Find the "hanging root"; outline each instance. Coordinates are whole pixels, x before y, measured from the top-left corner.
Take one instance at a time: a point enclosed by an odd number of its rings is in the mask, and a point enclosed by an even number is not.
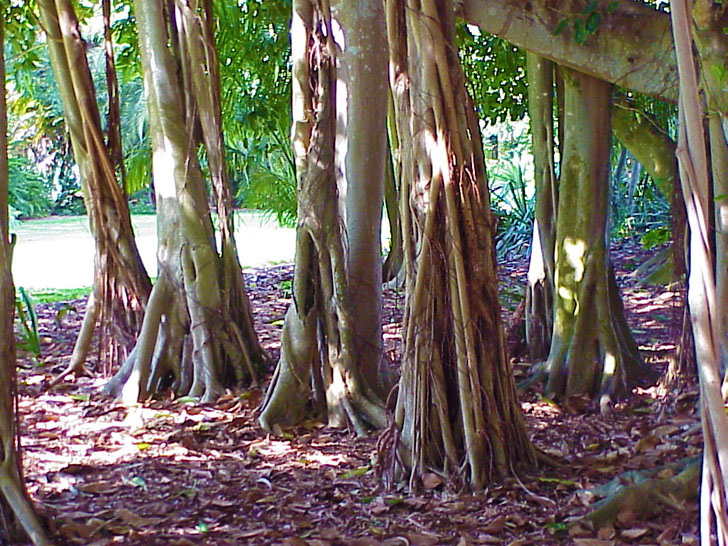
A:
[[[100,314],[100,306],[97,298],[95,294],[96,290],[95,287],[89,296],[87,303],[86,310],[80,331],[76,341],[68,367],[59,375],[51,381],[47,388],[50,390],[71,374],[80,375],[88,375],[85,367],[85,363],[91,344],[95,327]]]

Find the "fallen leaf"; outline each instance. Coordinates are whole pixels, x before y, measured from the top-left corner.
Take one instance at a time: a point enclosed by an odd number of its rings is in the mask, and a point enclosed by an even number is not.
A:
[[[443,483],[442,478],[438,475],[434,473],[425,473],[422,478],[423,486],[427,489],[433,489],[437,487]]]
[[[433,534],[406,533],[406,537],[410,540],[410,543],[414,546],[433,546],[436,544],[440,543],[440,538]]]
[[[616,532],[614,527],[610,525],[602,527],[598,530],[597,535],[599,539],[612,540],[615,536]]]
[[[506,516],[501,515],[490,521],[490,522],[480,529],[485,533],[490,534],[497,534],[503,531],[505,527],[506,521]]]
[[[267,533],[267,528],[263,527],[263,528],[252,529],[238,533],[236,533],[236,538],[244,539],[251,538]]]
[[[631,529],[622,531],[621,534],[622,537],[630,539],[636,539],[641,537],[648,533],[648,529],[642,528],[637,528],[635,529]]]
[[[125,523],[135,528],[140,529],[160,523],[165,520],[158,518],[145,518],[127,509],[122,508],[115,510],[114,515],[120,519]]]
[[[76,488],[84,493],[99,494],[103,494],[115,492],[119,490],[119,486],[116,482],[106,481],[98,481],[100,482],[76,484]]]

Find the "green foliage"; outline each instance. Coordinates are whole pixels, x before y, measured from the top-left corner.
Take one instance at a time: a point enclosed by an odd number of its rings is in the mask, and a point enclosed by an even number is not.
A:
[[[290,52],[288,23],[291,11],[291,1],[268,2],[251,0],[236,4],[219,0],[214,3],[215,13],[218,18],[217,46],[220,64],[222,103],[227,165],[237,205],[267,211],[274,215],[282,225],[291,226],[296,223],[296,190],[295,165],[288,135],[291,121],[290,106],[291,83],[289,65]]]
[[[240,205],[269,212],[275,216],[280,225],[293,228],[296,224],[297,212],[295,165],[292,149],[287,140],[283,139],[284,132],[282,127],[278,132],[272,132],[266,135],[261,135],[260,140],[251,142],[248,149],[236,150],[229,148],[229,156],[232,160],[231,171],[236,175],[235,184],[237,188],[236,200]]]
[[[571,26],[572,30],[572,37],[575,42],[580,45],[584,44],[589,36],[595,34],[598,30],[603,19],[603,15],[608,15],[614,12],[618,6],[618,2],[614,1],[604,4],[596,0],[590,0],[579,13],[569,14],[559,21],[552,33],[555,36],[560,35]]]
[[[30,292],[33,300],[39,303],[61,303],[79,299],[87,298],[89,296],[91,289],[90,287],[81,287],[83,288],[59,289],[53,289],[31,290]]]
[[[459,53],[466,79],[466,84],[477,109],[480,118],[493,123],[501,121],[522,119],[527,111],[527,81],[525,71],[525,55],[521,50],[493,35],[481,33],[478,28],[459,23],[457,31]]]
[[[670,220],[671,216],[671,207],[669,201],[661,192],[652,178],[643,171],[634,188],[630,187],[629,176],[625,175],[619,180],[613,180],[611,195],[611,231],[612,237],[623,238],[639,238],[647,249],[667,242],[671,236]]]
[[[18,347],[29,352],[37,358],[41,357],[41,348],[37,314],[32,301],[23,287],[19,287],[17,291],[15,304],[18,318],[21,327]]]
[[[524,169],[520,162],[516,161],[500,162],[489,173],[489,180],[491,188],[491,204],[498,218],[498,227],[496,235],[496,251],[500,258],[507,256],[521,257],[528,252],[532,230],[535,210],[535,198],[529,190],[529,184],[524,175]]]
[[[36,23],[21,19],[33,13],[18,9],[14,11],[17,18],[14,27],[7,29],[14,37],[7,41],[6,51],[8,55],[8,73],[13,76],[8,85],[8,122],[11,156],[19,158],[18,170],[25,174],[18,178],[18,190],[22,192],[25,184],[40,177],[45,185],[43,192],[37,192],[33,185],[29,186],[27,192],[34,196],[48,198],[53,195],[55,202],[51,206],[43,206],[33,213],[14,206],[22,216],[37,216],[52,211],[64,211],[69,204],[80,201],[73,197],[79,193],[79,182],[75,173],[70,145],[64,122],[62,102],[53,75],[45,43],[36,40]],[[13,176],[13,167],[11,158],[11,185]],[[82,206],[75,209],[84,210]]]
[[[151,215],[156,213],[156,207],[152,199],[153,193],[150,189],[141,189],[129,197],[129,207],[131,214],[140,215]]]
[[[669,242],[671,239],[671,231],[669,226],[663,225],[662,226],[658,226],[648,231],[640,238],[640,242],[643,248],[647,249],[647,250],[662,246]]]
[[[28,160],[24,157],[10,157],[8,161],[9,181],[9,203],[14,218],[27,218],[44,216],[50,211],[52,204],[50,186],[34,169]]]

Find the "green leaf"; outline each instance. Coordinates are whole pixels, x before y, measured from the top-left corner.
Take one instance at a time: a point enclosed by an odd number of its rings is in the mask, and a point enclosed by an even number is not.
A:
[[[144,442],[139,442],[141,443],[137,443],[136,446],[139,451],[143,451],[148,450],[151,446],[151,444]]]
[[[725,66],[718,64],[711,64],[710,69],[711,73],[718,83],[722,85],[727,78],[728,74],[728,70],[726,70]]]
[[[208,525],[204,522],[200,521],[197,525],[195,529],[201,533],[206,533],[210,530],[209,529]]]
[[[88,402],[90,398],[88,394],[71,394],[73,395],[69,395],[69,398],[76,401]]]
[[[592,0],[592,1],[588,3],[584,9],[582,11],[582,15],[586,16],[593,12],[597,9],[598,5],[598,4],[597,0]]]
[[[556,36],[560,35],[567,27],[569,23],[569,19],[565,18],[559,22],[553,32],[553,35]]]
[[[370,466],[364,466],[345,472],[338,476],[341,479],[345,479],[362,476],[366,474],[370,470]]]
[[[139,487],[145,491],[147,490],[147,485],[143,477],[138,476],[134,476],[127,482],[135,487]]]
[[[606,11],[608,14],[612,14],[616,10],[618,6],[618,2],[616,1],[611,1],[607,6]]]
[[[594,34],[600,26],[601,20],[601,16],[599,12],[594,12],[589,15],[586,21],[586,30],[588,34]]]
[[[572,487],[576,486],[576,482],[571,480],[565,480],[557,478],[539,477],[537,480],[543,483],[553,483],[566,486]]]
[[[587,36],[586,31],[583,20],[581,18],[577,18],[573,23],[574,31],[574,40],[577,44],[581,45],[585,43],[586,37]]]

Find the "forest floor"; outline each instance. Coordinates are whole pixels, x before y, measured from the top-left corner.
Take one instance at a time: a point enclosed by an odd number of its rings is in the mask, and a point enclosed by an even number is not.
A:
[[[124,407],[98,394],[108,374],[95,355],[88,364],[92,375],[68,380],[49,392],[46,385],[67,366],[85,304],[77,300],[59,322],[56,304],[38,305],[43,355],[37,360],[20,353],[19,408],[26,482],[33,501],[47,520],[56,544],[190,544],[387,545],[482,544],[603,546],[621,544],[697,544],[697,503],[662,508],[647,521],[622,511],[615,525],[592,530],[578,523],[593,508],[595,497],[586,490],[608,482],[625,471],[649,469],[701,453],[702,440],[696,408],[696,386],[666,397],[658,387],[637,390],[631,398],[618,402],[608,417],[590,408],[579,414],[569,412],[529,391],[521,403],[532,441],[561,465],[539,467],[472,495],[454,490],[433,473],[422,491],[409,492],[402,486],[383,491],[376,477],[376,433],[364,438],[311,421],[272,437],[257,425],[256,412],[265,386],[229,393],[210,406],[170,397],[134,407]],[[679,288],[639,287],[629,273],[649,256],[634,243],[622,243],[613,252],[630,322],[646,361],[658,372],[665,367],[680,333],[683,295]],[[261,342],[276,359],[283,317],[290,300],[291,264],[245,272]],[[522,295],[526,268],[525,260],[515,260],[500,267],[504,315],[509,318]],[[400,350],[399,327],[404,295],[386,291],[384,335],[389,355],[396,361]],[[527,366],[515,363],[516,374],[524,374]]]

